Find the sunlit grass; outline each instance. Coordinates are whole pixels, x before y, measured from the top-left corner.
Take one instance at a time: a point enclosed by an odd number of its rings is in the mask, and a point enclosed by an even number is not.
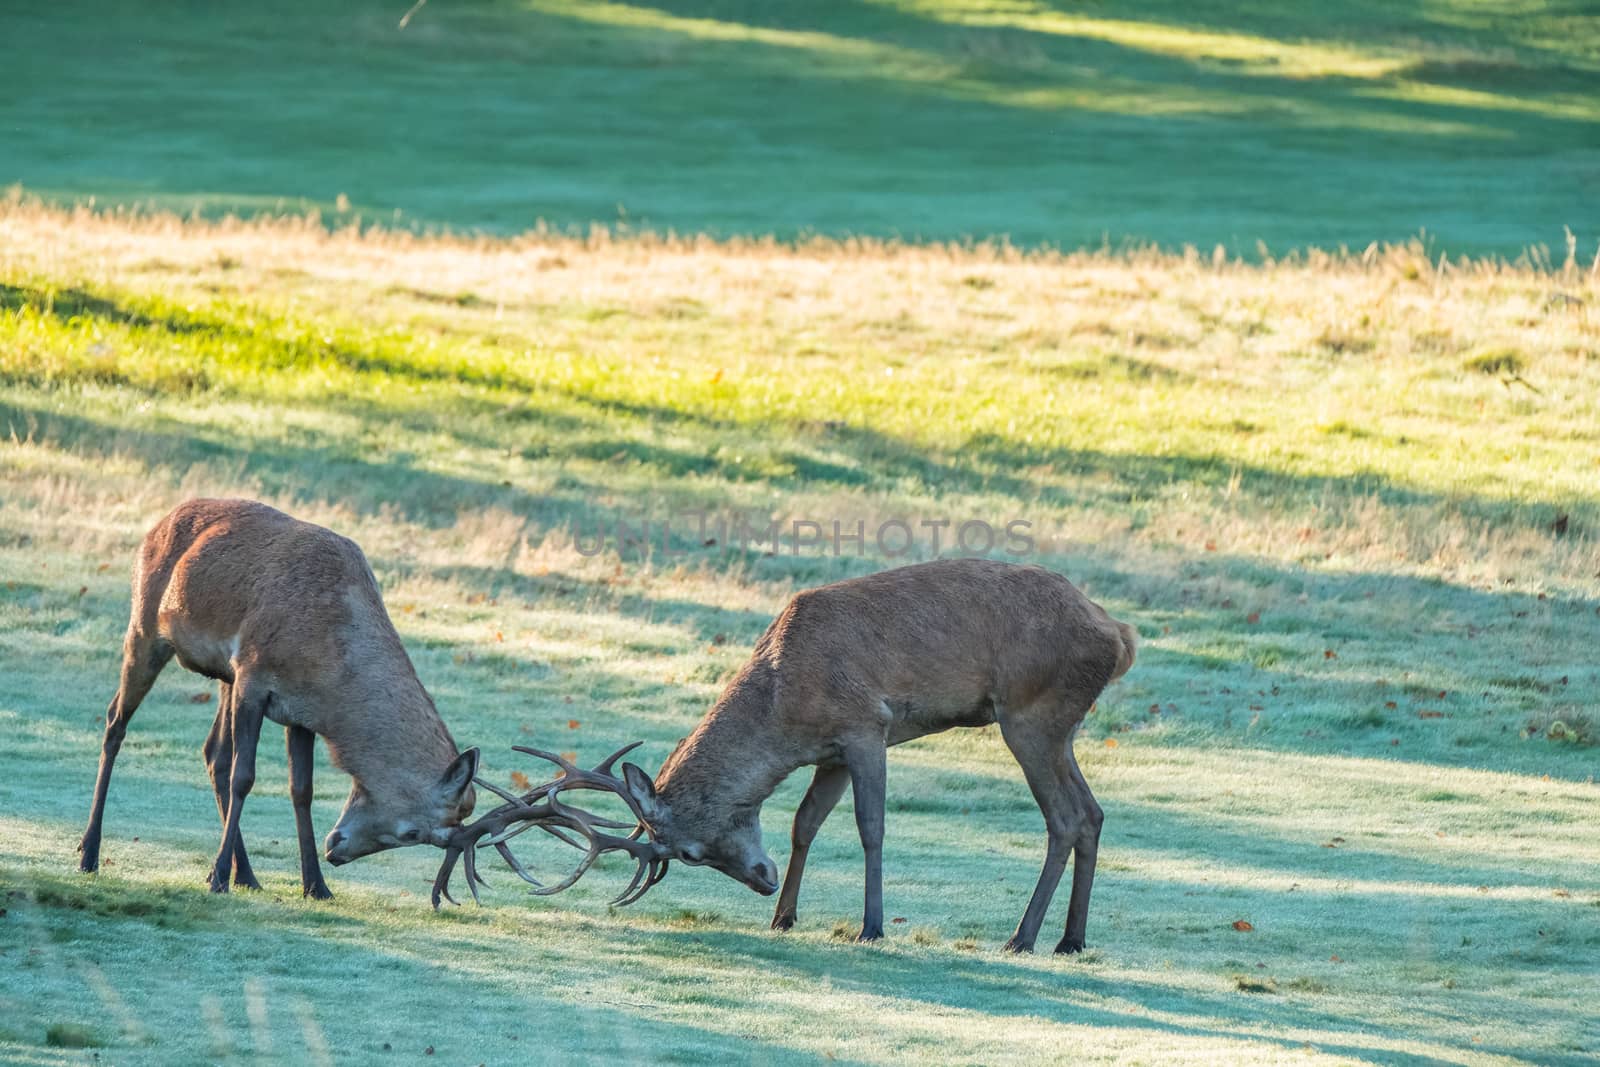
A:
[[[1200,255],[1044,256],[989,249],[534,238],[495,243],[326,232],[297,222],[209,226],[67,214],[15,203],[0,213],[0,877],[0,1058],[80,1063],[59,1041],[92,1040],[105,1062],[385,1060],[426,1054],[454,1063],[536,1059],[984,1062],[1579,1061],[1596,1053],[1590,1019],[1600,938],[1600,837],[1593,828],[1595,747],[1550,725],[1593,723],[1600,594],[1595,450],[1598,289],[1586,263],[1554,268],[1432,261],[1409,248],[1245,266]],[[1041,557],[1144,632],[1140,662],[1089,717],[1077,751],[1108,816],[1087,955],[1012,959],[997,952],[1027,902],[1043,848],[1041,818],[993,729],[933,737],[891,755],[885,944],[861,947],[833,937],[858,921],[861,858],[847,809],[821,833],[792,935],[767,933],[770,902],[707,870],[679,870],[631,910],[606,909],[622,872],[608,864],[561,898],[531,902],[495,872],[486,907],[431,914],[425,900],[437,853],[392,852],[331,872],[335,902],[302,903],[281,747],[270,732],[244,826],[265,893],[214,899],[202,889],[218,826],[198,750],[214,707],[205,681],[172,667],[133,722],[110,800],[104,870],[91,880],[72,869],[127,608],[129,559],[140,534],[167,506],[197,493],[257,495],[355,537],[366,549],[417,667],[458,739],[484,746],[491,778],[531,770],[508,747],[525,742],[593,758],[634,737],[652,767],[691,726],[790,592],[886,562],[706,544],[681,528],[671,547],[582,555],[573,540],[597,521],[699,507],[789,518],[1026,517],[1038,524]],[[766,807],[766,839],[780,862],[803,775]],[[349,786],[322,762],[315,819],[325,829]]]

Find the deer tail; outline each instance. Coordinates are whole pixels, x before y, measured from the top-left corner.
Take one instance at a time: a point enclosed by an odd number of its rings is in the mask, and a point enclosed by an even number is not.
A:
[[[1111,676],[1112,680],[1121,677],[1131,668],[1135,660],[1138,646],[1138,634],[1134,627],[1116,620],[1112,620],[1118,632],[1119,640],[1119,648],[1116,668]]]

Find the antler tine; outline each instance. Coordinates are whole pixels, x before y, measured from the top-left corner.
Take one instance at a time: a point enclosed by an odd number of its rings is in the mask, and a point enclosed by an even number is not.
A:
[[[619,759],[642,745],[643,741],[635,741],[621,748],[614,752],[594,768],[594,773],[611,775],[614,763]]]
[[[449,893],[449,882],[456,863],[462,852],[459,846],[453,844],[446,849],[446,855],[436,876],[430,895],[431,903],[434,910],[440,908],[441,898],[453,905],[459,904]]]
[[[516,796],[480,777],[475,776],[473,780],[474,784],[495,794],[508,803],[515,804],[523,803],[523,799]]]
[[[506,845],[502,842],[495,842],[494,847],[507,864],[519,877],[536,887],[542,887],[543,883],[532,876]]]
[[[605,852],[623,851],[636,861],[636,869],[625,889],[610,903],[623,906],[633,903],[664,877],[668,864],[660,846],[649,838],[639,805],[613,769],[617,761],[640,746],[635,741],[615,751],[590,770],[578,766],[564,755],[526,746],[513,746],[514,750],[559,766],[562,776],[517,795],[478,777],[473,781],[505,802],[469,825],[457,829],[446,845],[446,856],[437,875],[431,896],[435,909],[443,899],[455,904],[448,884],[457,861],[461,861],[474,902],[481,903],[477,887],[489,887],[476,865],[476,849],[491,844],[515,874],[531,886],[531,894],[551,896],[573,886]],[[545,886],[509,848],[511,839],[535,827],[584,853],[577,866],[558,882]],[[568,789],[585,789],[612,793],[624,802],[635,819],[629,822],[606,817],[567,804],[561,794]],[[605,830],[628,830],[627,836],[618,836]]]

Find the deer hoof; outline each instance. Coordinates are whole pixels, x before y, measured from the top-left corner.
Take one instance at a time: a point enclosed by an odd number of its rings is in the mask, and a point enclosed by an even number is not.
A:
[[[1085,947],[1084,941],[1064,938],[1056,947],[1054,951],[1057,954],[1075,954],[1083,951]]]
[[[303,887],[303,896],[310,899],[321,900],[327,900],[332,899],[334,895],[325,883],[319,882]]]
[[[771,929],[778,931],[787,931],[793,928],[796,923],[796,914],[793,912],[778,912],[774,916],[771,922]]]
[[[1031,954],[1034,949],[1032,942],[1024,942],[1013,936],[1002,946],[1002,951],[1018,954],[1026,953]]]

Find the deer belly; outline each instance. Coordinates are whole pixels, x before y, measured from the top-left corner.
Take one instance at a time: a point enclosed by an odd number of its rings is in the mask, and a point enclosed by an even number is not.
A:
[[[930,734],[960,727],[982,727],[997,721],[993,700],[985,697],[975,703],[885,699],[883,703],[889,714],[888,743],[892,745]]]
[[[196,673],[230,683],[234,678],[233,660],[239,650],[239,638],[237,634],[226,638],[217,638],[202,634],[173,632],[170,636],[176,657],[182,667]]]

